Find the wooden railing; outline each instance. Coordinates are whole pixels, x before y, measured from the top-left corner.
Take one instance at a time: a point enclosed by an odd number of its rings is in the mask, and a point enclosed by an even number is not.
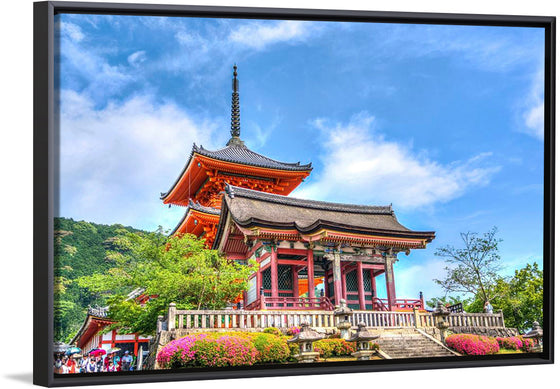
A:
[[[333,311],[319,310],[183,310],[176,310],[175,305],[171,303],[168,311],[167,320],[160,319],[158,323],[158,331],[180,329],[263,329],[268,327],[287,328],[294,326],[299,326],[304,322],[309,323],[311,327],[322,328],[331,328],[336,327],[336,320]],[[357,326],[361,322],[365,323],[367,327],[419,327],[424,328],[436,326],[436,320],[432,313],[415,310],[411,312],[387,311],[362,311],[354,310],[350,319],[353,326]],[[477,313],[451,313],[447,319],[450,327],[471,327],[504,328],[504,322],[502,313],[493,314]]]
[[[325,297],[308,298],[306,297],[265,297],[265,302],[267,309],[279,309],[302,310],[308,310],[313,309],[333,311],[334,307],[330,301]]]
[[[328,298],[324,297],[306,298],[308,297],[279,297],[261,296],[261,297],[249,304],[246,308],[248,310],[263,309],[268,309],[272,310],[276,309],[299,310],[319,310],[332,311],[334,307]]]
[[[396,299],[392,310],[409,310],[411,311],[415,308],[420,310],[424,310],[424,303],[423,299]],[[388,299],[383,299],[375,297],[372,299],[373,309],[377,311],[392,311],[389,308],[389,303]]]

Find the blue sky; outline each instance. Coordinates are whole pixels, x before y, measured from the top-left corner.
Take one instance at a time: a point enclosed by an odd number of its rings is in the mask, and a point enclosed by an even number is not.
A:
[[[184,208],[163,206],[159,194],[168,190],[189,157],[193,142],[212,150],[223,147],[229,138],[232,64],[239,65],[241,112],[241,137],[252,150],[285,162],[312,162],[315,170],[292,196],[321,200],[365,204],[392,204],[401,223],[414,230],[436,230],[437,239],[426,248],[401,257],[395,267],[397,297],[414,297],[421,289],[428,298],[442,294],[431,280],[443,276],[444,260],[433,256],[435,248],[448,244],[460,246],[459,232],[484,232],[497,225],[502,242],[500,246],[506,275],[530,261],[542,262],[544,29],[528,28],[207,19],[63,14],[57,16],[61,139],[60,216],[101,223],[119,223],[145,229],[173,228],[184,212]]]

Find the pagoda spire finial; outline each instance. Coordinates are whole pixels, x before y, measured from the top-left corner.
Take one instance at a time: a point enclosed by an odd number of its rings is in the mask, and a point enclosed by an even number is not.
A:
[[[244,146],[244,142],[240,138],[240,120],[239,97],[239,81],[237,78],[237,66],[238,65],[234,64],[233,69],[232,92],[231,117],[231,139],[228,141],[227,146]]]

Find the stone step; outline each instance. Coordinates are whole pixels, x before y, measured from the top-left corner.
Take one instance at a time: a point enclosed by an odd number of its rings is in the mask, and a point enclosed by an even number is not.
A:
[[[413,330],[395,331],[391,333],[382,333],[379,338],[375,341],[383,352],[393,358],[407,358],[430,357],[443,357],[455,355],[439,344],[423,335]]]

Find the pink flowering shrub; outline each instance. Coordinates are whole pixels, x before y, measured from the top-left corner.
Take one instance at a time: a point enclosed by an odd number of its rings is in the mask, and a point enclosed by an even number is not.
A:
[[[447,337],[445,341],[446,341],[447,346],[457,351],[462,354],[471,355],[483,355],[494,354],[499,351],[499,345],[496,339],[472,334],[455,334]]]
[[[211,367],[252,365],[256,363],[274,363],[286,361],[290,356],[290,350],[285,337],[281,337],[268,333],[231,331],[223,333],[205,333],[187,336],[170,342],[160,350],[157,356],[157,361],[162,367],[171,368],[198,366]]]
[[[524,338],[520,336],[519,339],[521,340],[522,344],[521,349],[526,352],[528,352],[534,347],[536,343],[534,340],[535,339],[528,338]]]
[[[182,367],[191,365],[194,358],[195,351],[192,348],[194,344],[197,340],[206,338],[206,334],[198,334],[196,335],[192,335],[171,341],[161,349],[156,358],[159,365],[164,367],[171,368]]]
[[[300,328],[296,326],[291,326],[287,331],[287,335],[291,335],[292,336],[297,334],[301,332]]]
[[[517,350],[522,349],[523,345],[523,340],[518,337],[511,337],[505,338],[501,337],[497,337],[496,339],[499,345],[500,349]]]
[[[194,353],[193,366],[211,367],[236,366],[253,365],[256,361],[257,351],[255,347],[249,339],[225,335],[216,339],[208,338],[209,337],[200,339],[194,343],[191,349]]]

